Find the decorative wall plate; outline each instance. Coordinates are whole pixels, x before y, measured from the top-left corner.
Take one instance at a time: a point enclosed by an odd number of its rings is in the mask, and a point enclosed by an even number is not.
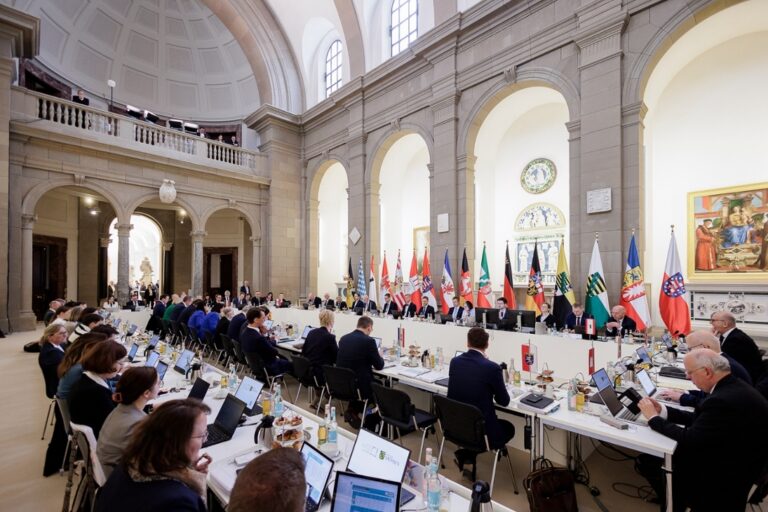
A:
[[[534,194],[542,193],[549,189],[555,182],[557,173],[555,165],[551,160],[544,158],[539,158],[533,160],[526,165],[521,175],[521,185],[525,191]]]

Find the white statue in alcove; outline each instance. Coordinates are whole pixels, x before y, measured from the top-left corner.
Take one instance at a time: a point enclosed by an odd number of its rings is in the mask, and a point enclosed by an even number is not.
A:
[[[145,256],[142,261],[140,265],[140,269],[142,273],[141,282],[143,285],[147,286],[151,285],[153,281],[152,277],[153,271],[149,258]]]

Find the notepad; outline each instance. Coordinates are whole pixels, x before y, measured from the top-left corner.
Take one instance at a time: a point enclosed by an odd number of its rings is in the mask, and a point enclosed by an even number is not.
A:
[[[429,372],[429,370],[424,368],[416,367],[418,368],[404,368],[399,370],[397,374],[408,377],[416,378],[420,376]]]
[[[429,371],[425,373],[418,376],[418,379],[429,383],[433,383],[445,376],[442,372],[433,371]]]

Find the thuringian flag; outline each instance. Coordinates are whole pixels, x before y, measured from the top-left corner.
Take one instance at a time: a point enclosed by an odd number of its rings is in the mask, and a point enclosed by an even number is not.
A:
[[[526,295],[525,308],[528,310],[535,310],[537,316],[541,314],[541,305],[545,302],[544,289],[541,277],[540,262],[539,264],[537,244],[535,242],[531,267],[529,275],[528,289]]]
[[[670,333],[676,338],[682,335],[686,335],[691,331],[690,312],[684,280],[676,245],[674,231],[672,231],[661,289],[659,303],[659,308],[662,319]]]
[[[602,263],[599,251],[599,246],[598,241],[596,238],[593,248],[587,280],[586,298],[585,305],[585,312],[594,318],[596,328],[602,328],[608,320],[610,311]]]
[[[565,254],[564,240],[561,240],[554,293],[553,312],[558,330],[566,326],[566,319],[572,311],[572,305],[576,302],[569,276],[569,272]]]
[[[639,256],[633,234],[631,239],[620,298],[620,303],[626,310],[626,315],[636,321],[637,331],[645,331],[650,325],[650,316],[644,282],[643,273],[641,269]]]
[[[513,280],[513,276],[509,254],[509,247],[507,242],[505,258],[504,284],[503,289],[503,296],[507,301],[507,307],[510,309],[517,309],[516,301],[514,293]]]

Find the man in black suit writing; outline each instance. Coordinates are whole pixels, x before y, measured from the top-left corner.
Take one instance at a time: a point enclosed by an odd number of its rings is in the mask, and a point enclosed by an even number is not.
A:
[[[387,292],[385,295],[385,301],[382,308],[382,314],[386,316],[386,315],[390,315],[395,316],[398,311],[398,307],[396,303],[391,299],[391,295]]]
[[[684,360],[686,373],[695,385],[710,396],[693,412],[683,411],[662,405],[652,398],[643,398],[638,405],[650,428],[678,442],[673,458],[673,511],[682,511],[689,507],[694,511],[736,511],[745,509],[749,490],[762,470],[768,457],[768,438],[764,435],[768,428],[768,403],[755,389],[731,374],[728,360],[708,349],[701,348],[688,353]],[[702,485],[701,471],[712,467],[722,468],[717,477],[717,485]],[[660,498],[664,495],[661,474],[654,476],[646,474]]]
[[[751,337],[736,327],[735,317],[729,312],[722,311],[712,314],[710,322],[711,322],[713,333],[718,336],[721,344],[722,351],[732,357],[743,365],[749,373],[753,382],[758,382],[763,372],[762,361],[762,357],[756,344]]]
[[[321,299],[314,294],[315,293],[310,292],[308,295],[307,299],[307,303],[309,307],[313,307],[317,309],[319,309],[322,305],[322,299]]]
[[[434,307],[430,305],[428,297],[424,296],[422,298],[422,305],[418,312],[418,317],[424,319],[430,318],[428,319],[435,320],[435,311]]]
[[[605,326],[606,330],[606,336],[610,337],[623,336],[636,330],[636,322],[626,315],[626,310],[623,306],[617,305],[611,309],[611,316],[608,320]]]
[[[335,304],[333,299],[331,299],[329,293],[325,293],[323,297],[322,303],[323,307],[327,308],[332,310],[335,309]]]
[[[373,380],[373,369],[380,370],[384,368],[384,361],[374,339],[370,335],[373,329],[373,320],[369,317],[363,316],[358,319],[356,330],[340,338],[336,363],[338,367],[351,369],[355,372],[360,393],[363,399],[372,400],[372,393],[371,384]],[[350,405],[345,416],[346,421],[355,427],[360,424],[359,414],[362,413],[362,404],[358,402]]]

